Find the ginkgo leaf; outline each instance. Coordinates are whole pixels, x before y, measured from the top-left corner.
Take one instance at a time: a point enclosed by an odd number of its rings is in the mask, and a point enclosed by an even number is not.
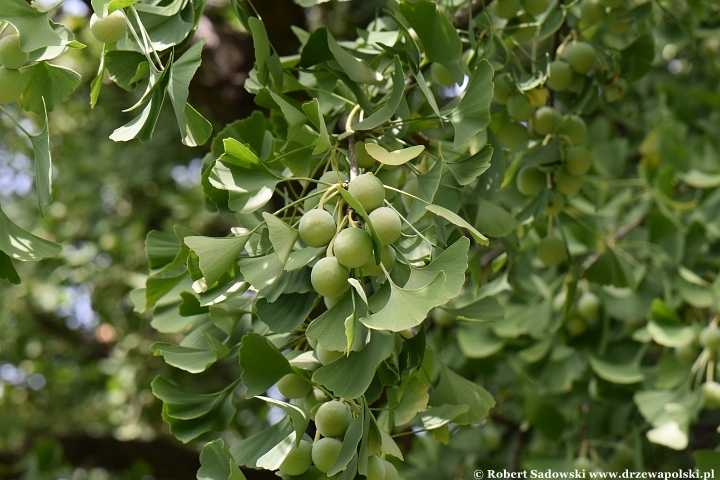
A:
[[[368,154],[379,162],[387,165],[396,166],[402,165],[415,158],[423,152],[425,147],[423,145],[419,145],[395,151],[389,151],[379,145],[371,143],[367,143],[365,147]]]

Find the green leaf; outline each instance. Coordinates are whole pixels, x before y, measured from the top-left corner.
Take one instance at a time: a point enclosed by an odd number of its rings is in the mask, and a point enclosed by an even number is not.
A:
[[[465,271],[467,267],[468,257],[468,253],[470,242],[466,237],[462,237],[454,243],[439,255],[429,264],[421,268],[411,268],[410,276],[404,288],[409,289],[416,289],[430,284],[438,275],[442,271],[445,275],[445,282],[444,287],[436,305],[442,305],[459,294],[465,281]]]
[[[201,466],[197,473],[197,480],[246,480],[246,478],[235,462],[221,438],[205,445],[200,455],[200,462]]]
[[[38,115],[45,115],[45,109],[51,111],[65,100],[70,94],[76,90],[80,83],[81,77],[78,73],[68,68],[50,64],[44,61],[23,69],[22,73],[26,80],[26,85],[21,98],[21,107]]]
[[[62,249],[60,245],[43,239],[32,234],[19,227],[8,218],[0,207],[0,250],[13,259],[23,261],[36,261],[58,255]]]
[[[478,423],[484,419],[495,404],[495,402],[490,394],[481,386],[469,380],[464,378],[451,370],[447,366],[442,365],[440,381],[429,400],[429,405],[437,407],[448,405],[468,406],[468,412],[455,417],[454,422],[458,424],[463,425]]]
[[[271,398],[259,396],[257,398],[278,407],[286,412],[287,416],[291,419],[294,429],[293,447],[297,447],[301,441],[302,437],[305,432],[310,421],[310,419],[302,409],[295,405],[290,404]],[[279,462],[276,466],[272,466],[273,459],[267,458],[264,460],[268,463],[263,462],[263,456],[257,461],[257,466],[271,470],[276,470],[279,466]],[[280,460],[280,464],[285,457],[284,456]]]
[[[352,420],[343,438],[343,445],[336,461],[329,471],[327,473],[330,477],[343,470],[357,454],[357,448],[363,435],[363,416],[359,416]]]
[[[23,0],[3,0],[3,5],[0,11],[0,20],[9,22],[16,28],[20,36],[20,47],[25,52],[30,52],[44,47],[51,46],[61,45],[63,41],[51,26],[48,16],[48,12],[40,12]]]
[[[166,68],[159,77],[154,78],[151,74],[151,81],[148,90],[141,100],[137,105],[141,105],[148,97],[150,101],[136,117],[126,124],[118,128],[110,135],[110,139],[117,142],[122,141],[129,141],[137,137],[142,142],[148,143],[151,140],[164,100],[169,77],[166,73],[171,69]]]
[[[184,238],[184,242],[199,258],[200,267],[208,287],[212,286],[228,269],[234,265],[248,240],[249,235],[245,235],[240,237],[234,237],[216,238],[200,236],[188,236]]]
[[[98,72],[95,77],[91,82],[90,103],[91,110],[95,107],[100,94],[104,79],[106,70],[105,64],[106,62],[106,45],[103,45],[103,52],[100,57],[100,63],[98,68]]]
[[[107,13],[108,15],[114,12],[138,3],[141,0],[111,0],[107,6]]]
[[[213,168],[209,179],[212,186],[229,192],[229,208],[239,213],[252,213],[264,205],[269,201],[280,178],[274,174],[243,144],[232,138],[224,139],[225,152],[219,159]]]
[[[193,45],[178,59],[170,66],[169,81],[167,87],[167,94],[173,106],[181,135],[183,144],[192,147],[206,143],[212,133],[212,127],[210,123],[187,103],[190,82],[201,63],[201,54],[204,43],[204,38]]]
[[[446,283],[446,276],[444,272],[439,272],[431,282],[421,287],[411,288],[400,288],[389,279],[390,293],[387,303],[369,317],[361,318],[360,321],[369,328],[377,330],[387,330],[398,332],[421,324],[431,309],[440,303]],[[374,304],[371,300],[371,309]]]
[[[449,405],[449,404],[426,408],[422,413],[422,420],[423,426],[426,430],[430,430],[438,428],[451,422],[460,415],[466,413],[469,409],[469,405]]]
[[[359,352],[351,352],[335,361],[318,369],[313,375],[313,382],[323,385],[331,391],[336,397],[351,398],[356,398],[364,394],[370,385],[378,365],[391,354],[393,346],[393,336],[374,331],[371,335],[370,342]]]
[[[518,225],[517,220],[506,210],[483,198],[478,196],[477,199],[478,200],[477,213],[475,221],[475,227],[491,237],[504,237],[514,232]]]
[[[208,348],[194,348],[160,342],[154,343],[151,348],[155,356],[163,356],[166,362],[170,365],[192,373],[199,373],[204,371],[219,359],[227,355],[231,351],[217,340],[207,334],[203,335]]]
[[[489,245],[489,240],[466,221],[456,214],[449,210],[438,205],[426,205],[425,209],[445,219],[457,226],[467,229],[468,231],[477,242],[482,245]]]
[[[554,34],[564,24],[567,12],[567,8],[553,8],[543,21],[538,34],[538,40],[543,40]]]
[[[640,382],[644,380],[645,376],[640,369],[639,365],[635,362],[623,364],[612,363],[595,357],[590,357],[589,362],[591,367],[596,374],[602,378],[612,383],[623,384],[632,384]]]
[[[317,340],[319,344],[329,350],[340,351],[345,351],[347,348],[347,340],[344,321],[355,313],[355,305],[353,301],[351,292],[347,292],[342,298],[329,309],[321,314],[311,322],[306,331],[306,336],[311,339]],[[365,345],[364,337],[367,335],[367,329],[356,333],[351,350],[360,351]]]
[[[299,236],[298,231],[273,215],[263,211],[263,215],[269,230],[270,240],[277,255],[280,261],[285,264],[289,255],[292,251],[294,245]]]
[[[287,136],[288,142],[296,138],[300,135],[301,129],[307,122],[308,118],[304,113],[282,97],[274,92],[266,90],[269,93],[272,99],[279,107],[282,112],[284,119],[288,123],[289,129]]]
[[[422,44],[427,60],[433,62],[447,63],[451,61],[460,59],[462,55],[462,42],[455,28],[443,12],[439,12],[435,2],[425,1],[413,2],[404,2],[400,3],[400,11],[410,24],[417,34]]]
[[[267,339],[258,333],[250,332],[243,337],[240,348],[240,364],[243,369],[241,379],[247,389],[246,396],[250,398],[263,393],[285,375],[294,372],[288,361],[277,348]]]
[[[312,101],[304,103],[302,106],[303,110],[307,116],[315,126],[315,127],[319,129],[320,134],[318,138],[316,146],[312,153],[313,155],[317,155],[330,149],[332,145],[322,113],[318,98],[313,98]]]
[[[502,350],[506,342],[494,333],[489,325],[481,324],[473,325],[462,325],[458,331],[457,338],[460,349],[467,358],[486,358]]]
[[[52,163],[49,140],[49,125],[47,111],[43,108],[45,122],[42,130],[39,134],[29,136],[33,148],[35,164],[35,182],[40,212],[44,215],[46,206],[52,201]]]
[[[415,158],[423,152],[425,147],[422,145],[418,145],[404,149],[396,150],[391,152],[379,145],[371,143],[367,143],[365,146],[367,153],[377,161],[386,165],[397,166],[402,165]]]
[[[255,289],[260,290],[273,284],[283,273],[283,266],[276,253],[263,256],[250,258],[244,257],[239,262],[240,270],[244,277]]]
[[[396,113],[404,94],[405,84],[404,72],[399,57],[395,55],[395,68],[393,74],[393,87],[390,98],[383,106],[377,109],[369,116],[362,121],[352,125],[352,129],[356,131],[373,129],[385,123]],[[379,161],[384,162],[368,151],[368,153]],[[367,144],[369,145],[378,146],[374,144]]]
[[[253,468],[257,468],[257,463],[258,459],[268,452],[289,435],[294,429],[288,416],[269,428],[263,430],[256,434],[241,440],[229,449],[236,463],[241,465]]]
[[[364,84],[381,84],[384,80],[383,76],[373,69],[364,61],[354,56],[338,44],[331,34],[328,31],[327,36],[328,47],[331,53],[342,69],[352,81]]]
[[[113,50],[115,51],[106,51],[103,56],[103,60],[110,79],[123,89],[129,91],[133,91],[141,80],[149,73],[149,66],[145,56],[137,52]]]
[[[282,295],[275,301],[271,303],[265,298],[260,298],[256,304],[257,314],[258,318],[270,328],[274,333],[286,333],[291,332],[298,328],[305,320],[312,310],[318,294],[312,293],[292,293]]]
[[[490,163],[493,153],[493,148],[488,144],[475,154],[454,162],[444,162],[460,185],[468,185],[490,168]]]
[[[400,399],[397,404],[392,410],[395,415],[395,425],[401,426],[411,421],[418,412],[422,412],[426,409],[429,398],[426,385],[415,377],[411,377],[403,388]]]
[[[692,326],[688,326],[680,324],[653,320],[647,324],[647,328],[653,340],[660,345],[671,347],[683,347],[690,344],[695,338],[695,331]]]
[[[611,249],[607,249],[588,269],[585,273],[585,277],[590,281],[603,285],[612,285],[616,287],[622,288],[631,286],[635,283],[633,274],[628,263]]]
[[[21,281],[20,277],[15,269],[11,259],[7,254],[0,250],[0,279],[4,279],[8,280],[11,284],[15,285],[19,285]]]
[[[652,70],[652,64],[655,54],[654,40],[650,34],[644,34],[639,37],[631,44],[624,49],[621,53],[623,69],[627,77],[628,81],[636,81]]]
[[[151,385],[152,391],[154,396],[162,401],[166,404],[166,413],[173,418],[182,419],[186,420],[200,417],[210,412],[220,396],[222,392],[211,394],[194,394],[183,391],[179,387],[159,375],[153,381]]]
[[[466,145],[468,141],[488,126],[490,122],[489,106],[493,96],[493,84],[492,80],[494,73],[492,66],[487,59],[483,59],[478,65],[471,77],[467,88],[457,107],[453,111],[449,117],[455,129],[454,148],[459,149]]]
[[[696,468],[703,472],[713,473],[720,470],[720,452],[712,450],[695,450],[693,453],[696,463]]]
[[[432,203],[434,198],[438,191],[442,174],[443,166],[443,161],[437,161],[425,174],[417,176],[418,188],[415,197],[425,201],[424,202],[408,197],[412,204],[406,217],[407,221],[412,223],[416,222],[426,214],[425,208],[426,203]]]

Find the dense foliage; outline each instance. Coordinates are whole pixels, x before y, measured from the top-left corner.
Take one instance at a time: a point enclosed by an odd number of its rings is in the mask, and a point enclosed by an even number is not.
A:
[[[0,49],[0,109],[18,128],[7,134],[12,150],[34,152],[36,192],[45,232],[77,239],[60,261],[44,260],[27,281],[2,293],[5,335],[1,353],[12,352],[0,411],[22,404],[26,411],[4,427],[20,442],[25,424],[41,428],[52,397],[66,398],[68,384],[90,389],[114,381],[101,397],[80,397],[87,407],[55,406],[69,428],[91,421],[96,432],[110,428],[118,439],[156,436],[160,415],[177,440],[203,445],[197,479],[231,480],[264,468],[286,478],[469,478],[475,469],[667,470],[692,467],[715,468],[720,384],[714,379],[719,346],[717,207],[720,183],[717,137],[718,7],[712,2],[602,0],[389,1],[351,35],[318,18],[338,18],[348,4],[300,0],[314,28],[292,27],[300,52],[282,56],[267,33],[273,18],[260,18],[252,3],[232,2],[223,9],[225,21],[252,36],[255,63],[243,85],[259,109],[216,130],[188,101],[191,81],[201,64],[204,39],[196,38],[207,7],[203,0],[92,0],[93,18],[79,29],[87,42],[103,42],[97,76],[87,88],[91,107],[106,108],[117,127],[118,102],[133,103],[104,84],[107,79],[135,95],[134,118],[109,136],[125,145],[122,177],[102,187],[103,211],[76,212],[52,202],[51,124],[56,113],[89,125],[92,110],[69,99],[82,75],[53,61],[79,57],[83,46],[69,29],[21,0],[7,0]],[[4,198],[0,217],[0,277],[19,284],[16,262],[53,258],[61,247],[14,223],[27,202]],[[176,123],[182,145],[205,149],[200,181],[210,215],[196,194],[179,194],[167,175],[167,151],[192,158],[165,126]],[[163,198],[177,221],[160,219],[116,194],[118,186]],[[95,310],[62,315],[60,288],[89,299],[88,285],[95,285]],[[52,334],[59,317],[68,317],[78,340],[96,349],[71,353]],[[83,195],[82,169],[60,158],[59,185]],[[140,277],[141,264],[117,233],[118,225],[131,242],[144,235],[150,274]],[[49,329],[49,336],[30,335],[19,319],[35,317]],[[129,261],[110,268],[100,249]],[[77,375],[79,364],[99,358],[97,368]],[[76,138],[62,143],[67,155],[85,140]],[[68,362],[41,362],[47,352]],[[35,305],[27,306],[19,288],[25,288]],[[175,118],[162,114],[167,98]],[[53,291],[41,273],[56,277]],[[40,118],[41,129],[20,117]]]

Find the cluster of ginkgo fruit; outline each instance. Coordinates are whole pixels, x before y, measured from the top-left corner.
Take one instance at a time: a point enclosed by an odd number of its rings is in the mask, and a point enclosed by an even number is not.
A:
[[[354,416],[360,407],[340,400],[331,399],[325,392],[314,386],[310,379],[298,373],[290,373],[281,378],[276,385],[279,392],[287,398],[295,400],[296,404],[308,412],[314,421],[317,434],[312,443],[304,439],[295,446],[279,467],[279,472],[285,475],[292,476],[302,475],[308,473],[326,474],[332,470],[340,454],[343,444],[343,439]],[[398,480],[398,474],[394,465],[379,456],[381,442],[378,432],[370,427],[368,435],[368,447],[367,480]],[[292,365],[303,370],[318,365],[307,361],[306,355],[296,349],[285,354]],[[328,477],[323,475],[322,478],[338,478],[342,471]],[[315,343],[316,353],[321,346]],[[330,360],[322,357],[321,363]]]
[[[299,237],[309,247],[327,247],[327,255],[316,262],[311,271],[311,283],[316,292],[327,299],[327,303],[342,295],[349,287],[350,270],[354,268],[357,274],[373,276],[379,276],[391,272],[396,260],[396,254],[391,246],[400,236],[402,228],[400,216],[391,206],[385,206],[385,187],[382,181],[371,172],[361,174],[347,182],[343,173],[330,170],[320,178],[315,196],[308,199],[305,204],[305,212],[299,221]],[[382,261],[377,263],[369,227],[355,210],[342,208],[343,199],[338,193],[339,188],[345,188],[363,208],[383,245],[381,256]],[[311,199],[320,197],[316,206]]]

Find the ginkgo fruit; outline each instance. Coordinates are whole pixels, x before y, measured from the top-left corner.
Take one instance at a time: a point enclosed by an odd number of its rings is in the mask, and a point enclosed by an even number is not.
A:
[[[567,90],[571,83],[573,78],[571,67],[565,62],[558,60],[549,63],[546,85],[554,91],[562,91]]]
[[[357,165],[362,168],[371,168],[376,164],[376,160],[367,152],[366,147],[366,143],[375,143],[369,141],[365,142],[355,142],[355,156]]]
[[[549,0],[522,0],[522,6],[526,12],[532,15],[538,15],[545,12],[549,6]]]
[[[312,463],[312,444],[305,440],[301,440],[299,445],[290,452],[280,466],[279,471],[287,475],[300,475],[308,471]]]
[[[554,266],[558,265],[564,261],[566,257],[566,249],[563,240],[557,237],[546,237],[539,242],[537,253],[540,260],[547,266]]]
[[[581,6],[581,18],[586,22],[591,25],[599,22],[605,18],[606,12],[606,7],[602,4],[600,0],[584,0]]]
[[[335,257],[326,257],[321,259],[312,267],[311,274],[311,283],[315,291],[322,296],[331,298],[339,296],[347,290],[349,286],[348,280],[349,274],[347,268],[340,264]]]
[[[513,95],[508,102],[507,107],[508,115],[513,119],[521,121],[527,120],[531,118],[534,112],[534,108],[530,104],[526,96],[524,95]]]
[[[305,244],[311,247],[321,247],[329,244],[336,232],[336,223],[331,214],[325,210],[313,209],[304,214],[301,218],[298,229],[300,237]]]
[[[396,257],[394,249],[391,246],[387,245],[383,247],[381,264],[384,266],[388,273],[390,273],[395,265]],[[366,264],[362,266],[363,271],[368,275],[378,276],[379,275],[383,275],[384,273],[380,265],[376,264],[374,255],[373,254]]]
[[[594,292],[585,292],[579,297],[577,305],[577,310],[578,314],[587,320],[592,321],[597,319],[600,309],[601,303],[599,298]]]
[[[497,16],[507,19],[512,18],[517,14],[520,9],[521,5],[520,0],[495,0],[495,12]]]
[[[292,399],[296,399],[304,397],[312,391],[312,384],[295,373],[291,373],[284,376],[277,382],[276,387],[281,394],[287,398]]]
[[[567,45],[563,50],[561,56],[564,60],[566,60],[572,69],[579,74],[584,74],[591,70],[594,67],[597,57],[594,47],[586,42],[577,42]]]
[[[431,76],[434,82],[439,85],[446,86],[451,86],[456,84],[456,81],[452,73],[445,66],[438,62],[434,62],[431,67]]]
[[[90,25],[90,29],[95,38],[101,42],[108,44],[115,43],[122,38],[126,31],[127,27],[124,15],[121,10],[116,10],[116,11],[106,16],[101,18],[94,14],[91,16]]]
[[[544,189],[546,184],[546,175],[535,167],[529,166],[524,167],[518,172],[516,180],[518,191],[524,195],[529,196],[535,195]]]
[[[352,419],[352,415],[350,409],[346,403],[334,400],[321,404],[315,415],[315,422],[317,430],[325,437],[338,438],[344,436]]]
[[[0,104],[4,104],[11,103],[17,100],[23,92],[26,83],[26,79],[20,71],[8,69],[4,67],[0,67]]]
[[[573,175],[579,176],[585,174],[590,169],[591,161],[590,153],[586,147],[580,145],[578,146],[574,146],[568,149],[566,153],[566,170]]]
[[[315,355],[320,363],[323,365],[327,365],[333,362],[343,356],[343,352],[328,349],[319,344],[317,344],[315,348]]]
[[[704,347],[709,349],[713,351],[720,349],[720,329],[716,326],[706,326],[701,332],[699,338],[700,344]]]
[[[526,143],[528,138],[527,129],[522,124],[514,122],[508,122],[499,127],[497,133],[498,139],[506,148],[513,149],[521,146]]]
[[[348,192],[356,198],[366,212],[369,213],[373,210],[383,205],[385,197],[385,190],[381,180],[380,180],[371,173],[365,173],[356,177],[349,183]]]
[[[343,444],[341,441],[334,438],[323,438],[314,442],[312,446],[311,454],[312,462],[320,472],[327,473],[333,467],[339,456]]]
[[[561,193],[567,196],[571,196],[577,194],[582,187],[582,178],[571,174],[565,170],[560,170],[556,172],[554,177],[557,190]]]
[[[536,110],[533,117],[532,127],[535,132],[540,135],[546,135],[552,133],[560,122],[562,121],[562,117],[559,111],[552,107],[544,106]]]
[[[369,215],[370,220],[377,234],[385,246],[393,243],[400,237],[402,227],[400,218],[396,212],[391,207],[380,207],[371,212]]]
[[[587,137],[587,127],[583,119],[576,115],[571,115],[558,126],[557,133],[565,136],[571,141],[573,145],[581,145],[586,143]]]
[[[333,245],[335,257],[340,264],[348,268],[358,268],[364,265],[369,260],[373,253],[373,246],[370,234],[363,229],[351,227],[343,230],[336,237]]]
[[[368,459],[367,471],[366,480],[384,480],[385,478],[386,472],[384,463],[382,459],[376,455],[371,455]]]
[[[6,69],[18,69],[24,65],[29,59],[29,53],[25,52],[20,49],[20,37],[17,35],[9,35],[0,39],[0,62]]]

